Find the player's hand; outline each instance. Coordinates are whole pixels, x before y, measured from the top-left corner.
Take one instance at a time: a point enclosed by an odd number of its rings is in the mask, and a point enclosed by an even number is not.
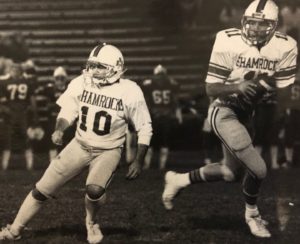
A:
[[[134,160],[129,166],[128,172],[126,176],[126,179],[131,180],[136,179],[139,175],[141,172],[141,164],[136,160]]]
[[[52,137],[52,142],[57,145],[62,145],[63,143],[63,137],[64,133],[63,132],[59,130],[55,130],[54,133],[53,132],[51,139]]]
[[[250,81],[245,81],[238,84],[238,89],[240,93],[240,94],[244,95],[245,99],[245,100],[250,102],[251,101],[251,97],[254,97],[256,95],[256,91],[257,85]]]

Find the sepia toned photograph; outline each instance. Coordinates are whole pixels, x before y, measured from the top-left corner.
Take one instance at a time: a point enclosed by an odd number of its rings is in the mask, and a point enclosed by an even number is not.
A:
[[[300,0],[0,0],[0,243],[91,244],[101,243],[114,244],[266,244],[300,244],[300,77],[298,48],[300,41]]]

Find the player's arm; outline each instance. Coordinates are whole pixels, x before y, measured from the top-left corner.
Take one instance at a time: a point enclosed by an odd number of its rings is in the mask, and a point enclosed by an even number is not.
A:
[[[227,34],[226,31],[222,31],[217,34],[211,55],[207,74],[206,81],[206,91],[207,95],[215,98],[228,95],[235,93],[242,94],[248,96],[255,95],[255,84],[249,81],[245,81],[244,77],[241,77],[240,83],[228,84],[224,84],[230,75],[234,65],[235,56],[235,52],[234,39]]]
[[[30,96],[30,105],[32,112],[33,119],[33,123],[35,126],[38,122],[38,120],[37,107],[36,96],[34,94]]]
[[[287,93],[290,88],[290,87],[295,81],[295,79],[297,71],[299,72],[297,68],[297,60],[298,50],[296,41],[287,36],[288,38],[283,42],[288,46],[287,50],[283,54],[283,59],[279,62],[278,69],[275,73],[274,76],[275,81],[278,94],[281,93]]]
[[[56,120],[55,130],[53,134],[52,135],[52,139],[53,143],[58,145],[62,145],[64,132],[67,128],[71,126],[77,117],[78,115],[78,94],[76,87],[76,83],[74,82],[70,83],[69,87],[67,89],[56,102],[61,108]]]
[[[235,93],[239,94],[243,94],[244,96],[249,97],[254,96],[256,93],[256,85],[250,81],[243,81],[243,82],[236,84],[232,84],[216,83],[206,83],[206,92],[208,96],[216,97],[229,95]]]
[[[175,80],[171,78],[170,80],[172,85],[176,88],[173,89],[174,95],[174,99],[173,103],[174,103],[175,116],[179,124],[182,124],[183,122],[183,118],[181,105],[179,99],[179,85]]]
[[[132,124],[137,132],[138,140],[137,152],[135,158],[131,164],[130,164],[128,172],[126,176],[127,179],[134,179],[140,174],[143,162],[147,151],[149,146],[152,135],[152,129],[151,120],[148,108],[145,101],[143,94],[138,86],[136,93],[134,97],[134,101],[129,102],[128,109],[128,113],[129,119]]]

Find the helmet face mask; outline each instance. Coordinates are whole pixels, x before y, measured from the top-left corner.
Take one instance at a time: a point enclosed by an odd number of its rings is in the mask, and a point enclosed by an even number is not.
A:
[[[91,83],[97,86],[113,84],[119,80],[121,76],[125,71],[124,66],[124,61],[123,56],[119,49],[111,45],[105,45],[98,46],[93,49],[88,59],[84,73],[89,79]]]
[[[261,19],[250,17],[244,16],[242,20],[242,27],[243,25],[242,34],[243,36],[249,44],[254,45],[265,45],[270,40],[274,33],[276,29],[277,23],[277,21],[271,20]]]
[[[242,26],[242,37],[245,42],[250,45],[262,46],[267,44],[273,36],[277,26],[278,20],[278,8],[276,4],[271,0],[254,0],[249,6],[246,10],[243,17],[241,22]]]

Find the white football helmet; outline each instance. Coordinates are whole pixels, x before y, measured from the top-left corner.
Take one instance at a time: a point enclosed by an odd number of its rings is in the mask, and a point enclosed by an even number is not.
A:
[[[68,77],[66,70],[61,66],[60,66],[56,68],[53,73],[54,80],[55,86],[58,90],[64,90],[66,86],[67,80],[67,75]]]
[[[245,42],[250,45],[262,46],[267,44],[272,37],[276,29],[278,21],[278,6],[271,0],[254,0],[248,7],[245,12],[242,18],[241,25],[242,23],[242,37]]]
[[[160,64],[156,66],[153,71],[154,75],[157,75],[163,73],[163,74],[167,74],[167,69],[163,66]]]
[[[113,45],[109,45],[104,43],[103,45],[99,45],[94,48],[91,52],[87,62],[86,68],[84,72],[86,78],[89,78],[90,82],[96,85],[96,86],[101,85],[108,85],[114,83],[119,80],[122,74],[126,71],[124,68],[124,59],[122,54],[120,50]]]

